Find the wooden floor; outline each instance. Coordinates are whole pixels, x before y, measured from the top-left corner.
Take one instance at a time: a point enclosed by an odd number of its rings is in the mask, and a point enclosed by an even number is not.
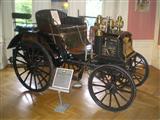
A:
[[[20,83],[17,79],[12,68],[9,67],[0,71],[0,120],[10,120],[8,119],[15,120],[21,119],[30,120],[67,120],[65,119],[74,120],[78,119],[81,120],[91,120],[95,119],[100,120],[153,120],[160,120],[160,71],[150,66],[150,74],[148,79],[143,86],[137,89],[137,94],[136,98],[131,106],[127,110],[120,112],[115,113],[104,110],[97,106],[92,99],[89,94],[87,86],[87,74],[83,75],[83,87],[80,89],[71,89],[71,93],[67,94],[63,94],[63,98],[65,102],[70,104],[72,106],[64,113],[60,113],[54,112],[54,108],[58,105],[58,99],[57,92],[51,90],[47,90],[41,93],[32,93],[26,90]]]

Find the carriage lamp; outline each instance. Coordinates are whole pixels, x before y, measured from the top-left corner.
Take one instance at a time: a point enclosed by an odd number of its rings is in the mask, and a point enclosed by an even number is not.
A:
[[[98,15],[96,19],[95,25],[97,29],[96,30],[96,36],[102,36],[103,34],[101,30],[101,26],[102,20],[103,19],[101,15]]]
[[[122,16],[118,16],[116,22],[116,26],[118,31],[121,31],[122,26],[123,28],[124,22],[122,18]]]
[[[69,7],[69,3],[68,2],[64,2],[63,7],[66,11]]]
[[[96,19],[95,25],[96,29],[96,36],[103,36],[103,32],[107,31],[106,30],[106,28],[107,24],[105,19],[104,21],[104,18],[100,15],[98,15]]]
[[[108,24],[109,31],[111,31],[112,32],[115,26],[115,23],[113,19],[109,19]]]

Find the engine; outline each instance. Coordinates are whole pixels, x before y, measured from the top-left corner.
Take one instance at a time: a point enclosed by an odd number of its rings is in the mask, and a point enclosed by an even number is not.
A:
[[[95,33],[95,39],[93,43],[94,52],[97,57],[101,59],[99,60],[103,60],[102,58],[108,59],[119,60],[127,60],[132,53],[134,52],[132,48],[132,42],[131,33],[130,33],[126,31],[122,31],[121,28],[122,28],[124,24],[123,20],[121,16],[118,16],[116,20],[114,20],[108,17],[104,18],[103,17],[99,15],[96,19],[95,25],[92,28]]]

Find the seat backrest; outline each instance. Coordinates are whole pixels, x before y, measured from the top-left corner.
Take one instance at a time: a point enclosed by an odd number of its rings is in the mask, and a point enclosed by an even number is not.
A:
[[[25,13],[14,13],[16,12],[12,13],[12,16],[13,22],[15,26],[15,27],[14,31],[19,32],[23,31],[27,26],[28,24],[27,20],[31,19],[31,14]]]
[[[44,9],[46,10],[41,10],[36,13],[36,17],[37,25],[40,31],[44,32],[51,33],[52,30],[55,34],[57,31],[56,25],[57,27],[57,25],[61,25],[61,19],[67,17],[67,14],[59,10],[53,9]]]
[[[31,14],[25,13],[12,13],[12,18],[15,19],[30,19],[31,18]]]

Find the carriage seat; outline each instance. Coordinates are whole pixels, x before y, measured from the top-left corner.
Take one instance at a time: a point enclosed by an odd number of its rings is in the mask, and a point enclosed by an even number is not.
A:
[[[13,22],[15,27],[14,30],[16,32],[20,32],[31,31],[36,28],[33,27],[33,23],[30,23],[27,21],[31,19],[31,14],[27,13],[17,13],[13,12],[12,15]]]
[[[50,33],[54,35],[55,35],[56,40],[61,41],[59,40],[63,40],[67,46],[67,47],[72,54],[84,54],[85,52],[85,45],[87,45],[89,43],[87,39],[87,28],[86,23],[85,23],[83,18],[81,17],[75,17],[67,16],[67,14],[62,11],[54,9],[47,9],[45,10],[41,10],[36,13],[36,17],[37,25],[40,31],[46,33]]]

